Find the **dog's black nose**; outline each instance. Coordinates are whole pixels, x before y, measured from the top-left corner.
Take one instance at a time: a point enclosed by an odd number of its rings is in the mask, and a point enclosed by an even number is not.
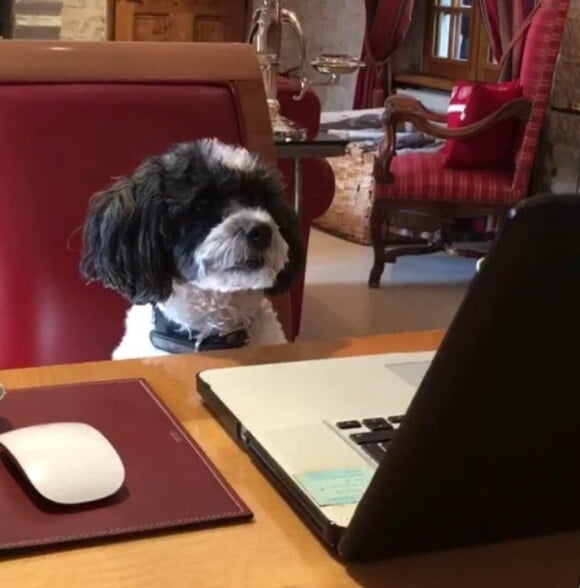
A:
[[[259,249],[266,249],[270,244],[272,240],[272,230],[269,225],[264,223],[260,223],[253,226],[247,233],[247,238],[251,245]]]

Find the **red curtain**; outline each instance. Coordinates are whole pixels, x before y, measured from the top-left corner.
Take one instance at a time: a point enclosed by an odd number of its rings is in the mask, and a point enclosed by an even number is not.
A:
[[[478,0],[485,24],[493,55],[500,65],[500,81],[516,78],[519,74],[521,63],[523,47],[528,26],[534,11],[538,4],[538,0],[512,0],[508,2],[504,0]]]
[[[358,74],[353,108],[357,109],[374,107],[373,101],[373,92],[383,89],[383,78],[388,61],[393,53],[404,39],[410,24],[414,0],[366,0],[366,24],[362,58],[366,65]]]

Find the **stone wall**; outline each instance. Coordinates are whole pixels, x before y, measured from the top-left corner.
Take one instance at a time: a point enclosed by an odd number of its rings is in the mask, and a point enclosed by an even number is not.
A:
[[[580,144],[580,111],[576,114],[565,114],[550,110],[548,117],[546,137],[549,144],[547,150],[551,156],[546,173],[550,172],[550,166],[555,174],[550,186],[552,190],[560,192],[575,191],[579,169],[578,162],[578,151]],[[580,103],[580,37],[578,33],[580,25],[580,0],[571,0],[566,27],[561,47],[560,56],[556,69],[551,100],[551,105],[565,108]]]
[[[63,40],[74,41],[102,41],[106,40],[106,19],[107,5],[106,0],[62,0],[63,5],[62,10],[62,21],[60,38]]]

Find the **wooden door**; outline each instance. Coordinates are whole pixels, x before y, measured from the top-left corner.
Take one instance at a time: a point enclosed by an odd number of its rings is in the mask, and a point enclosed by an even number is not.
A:
[[[250,0],[115,0],[113,39],[121,41],[170,41],[185,42],[189,41],[212,42],[241,42],[245,40],[250,6]]]

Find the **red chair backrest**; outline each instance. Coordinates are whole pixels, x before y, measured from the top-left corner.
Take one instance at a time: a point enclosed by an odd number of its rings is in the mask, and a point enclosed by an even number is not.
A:
[[[516,161],[513,183],[513,189],[523,196],[527,195],[535,158],[550,96],[553,78],[569,5],[569,0],[543,0],[535,13],[528,30],[523,51],[521,70],[519,76],[523,89],[523,95],[533,102],[531,118],[525,125]]]
[[[165,150],[173,143],[211,136],[229,142],[260,149],[255,140],[248,138],[242,94],[250,82],[246,79],[239,88],[240,60],[247,62],[240,69],[252,72],[254,96],[263,89],[257,62],[254,72],[250,48],[239,50],[232,60],[223,58],[221,77],[199,65],[200,60],[219,49],[191,44],[178,50],[181,58],[197,64],[187,80],[168,79],[137,81],[66,81],[0,82],[0,216],[2,223],[0,234],[0,368],[107,359],[122,335],[124,314],[127,304],[117,293],[105,290],[100,284],[84,285],[78,270],[81,235],[79,230],[86,215],[88,200],[93,193],[106,187],[114,177],[129,173],[146,157]],[[264,100],[264,116],[254,121],[258,132],[269,127]],[[108,50],[102,58],[114,59],[114,50]],[[206,59],[208,69],[216,59]],[[138,56],[140,47],[131,50]]]

